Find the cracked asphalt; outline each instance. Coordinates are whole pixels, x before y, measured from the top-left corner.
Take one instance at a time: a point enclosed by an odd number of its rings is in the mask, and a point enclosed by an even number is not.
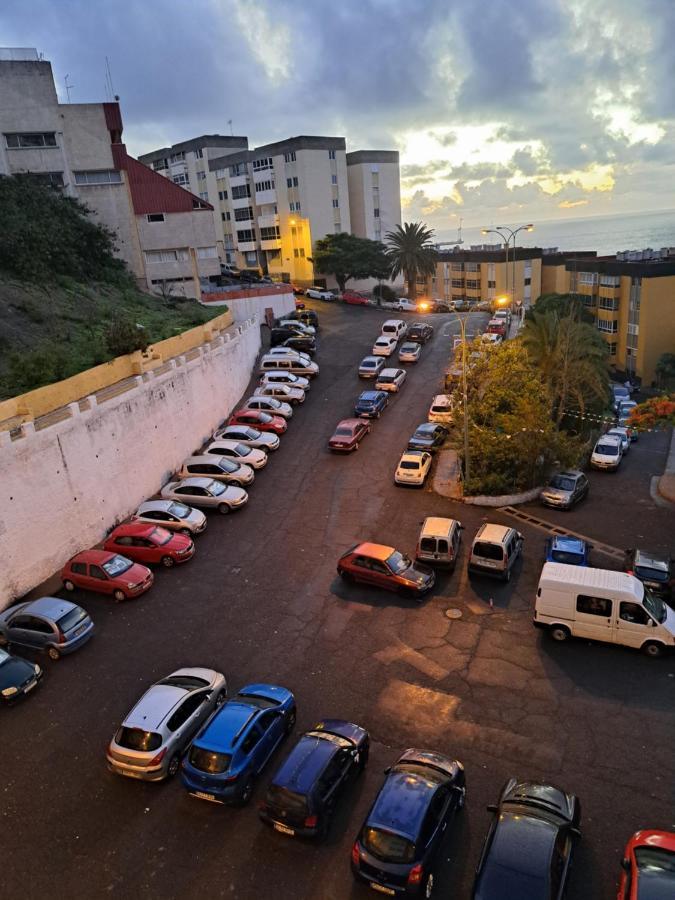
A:
[[[356,365],[369,350],[387,314],[374,310],[311,303],[321,314],[320,375],[265,470],[257,474],[247,509],[223,519],[212,515],[192,561],[179,569],[158,572],[152,592],[123,606],[83,592],[76,597],[94,616],[99,633],[82,651],[57,663],[45,659],[46,676],[40,689],[23,703],[2,711],[2,886],[5,897],[143,897],[333,900],[373,896],[351,880],[348,851],[382,779],[382,770],[407,746],[436,749],[461,759],[467,770],[467,806],[446,840],[435,896],[467,898],[489,820],[486,809],[508,777],[550,780],[579,795],[582,806],[582,837],[574,862],[568,898],[603,900],[615,896],[622,846],[639,827],[673,828],[675,658],[651,661],[630,650],[579,642],[555,646],[530,625],[546,534],[542,529],[515,524],[526,535],[524,556],[508,586],[466,576],[466,546],[482,521],[510,522],[507,514],[455,504],[431,492],[397,488],[393,483],[394,464],[440,383],[456,326],[449,316],[431,317],[437,334],[358,452],[348,457],[329,455],[325,445],[337,420],[351,414],[352,401],[367,384],[356,377]],[[325,716],[345,717],[368,728],[373,742],[369,768],[340,806],[327,842],[316,846],[280,836],[259,823],[254,803],[246,809],[221,808],[189,798],[179,783],[143,784],[108,774],[103,752],[118,723],[149,684],[182,665],[207,665],[225,672],[231,691],[250,681],[272,681],[292,688],[299,702],[296,736]],[[531,505],[540,517],[621,549],[636,542],[672,552],[675,512],[655,506],[649,496],[649,477],[662,471],[668,445],[665,434],[641,437],[616,476],[592,472],[590,498],[577,510],[565,514]],[[335,573],[337,556],[357,541],[371,539],[413,552],[421,520],[430,514],[459,517],[466,527],[462,558],[454,574],[441,574],[431,595],[420,606],[388,593],[343,584]],[[281,747],[257,786],[258,797],[289,745]],[[447,618],[447,608],[460,609],[461,618]]]

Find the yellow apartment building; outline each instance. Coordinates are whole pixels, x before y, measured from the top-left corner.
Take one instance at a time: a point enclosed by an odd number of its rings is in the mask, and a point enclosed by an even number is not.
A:
[[[542,295],[553,293],[566,294],[570,292],[570,283],[572,272],[565,267],[569,260],[577,260],[577,267],[581,265],[583,260],[597,258],[597,251],[560,251],[556,248],[542,250],[541,291]]]

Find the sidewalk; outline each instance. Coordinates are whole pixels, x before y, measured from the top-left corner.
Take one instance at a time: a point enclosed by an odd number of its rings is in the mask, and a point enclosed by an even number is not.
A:
[[[671,436],[670,450],[668,455],[665,469],[663,475],[658,478],[657,489],[659,495],[664,499],[675,505],[675,429],[673,429]]]
[[[463,496],[463,486],[461,478],[460,466],[457,451],[449,449],[439,451],[433,478],[433,489],[438,494],[452,500],[461,500]]]

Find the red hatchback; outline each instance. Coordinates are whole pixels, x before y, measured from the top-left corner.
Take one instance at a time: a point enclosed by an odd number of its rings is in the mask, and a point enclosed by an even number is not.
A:
[[[160,563],[167,567],[187,561],[194,555],[194,542],[183,534],[173,533],[160,526],[141,523],[122,524],[114,529],[103,544],[105,550],[122,554],[133,561],[147,564]]]
[[[355,305],[370,306],[370,301],[366,296],[356,291],[348,290],[342,293],[342,299],[344,303],[351,305]]]
[[[359,441],[369,433],[371,429],[370,424],[359,418],[351,418],[340,421],[337,426],[333,435],[329,440],[328,445],[331,450],[347,452],[357,450],[359,446]]]
[[[270,415],[262,411],[246,409],[242,409],[235,412],[228,421],[226,425],[244,425],[252,427],[263,432],[271,432],[281,435],[287,430],[287,423],[282,417]]]
[[[71,592],[76,587],[101,593],[112,595],[117,602],[141,595],[152,586],[154,579],[153,573],[145,566],[134,562],[126,557],[110,551],[93,549],[79,553],[66,563],[62,571],[62,579],[64,587]]]
[[[643,830],[635,833],[627,843],[622,862],[623,871],[616,900],[648,900],[648,898],[675,898],[675,833],[655,830]]]

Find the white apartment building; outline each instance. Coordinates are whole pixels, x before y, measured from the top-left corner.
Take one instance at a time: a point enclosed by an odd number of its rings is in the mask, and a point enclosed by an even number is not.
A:
[[[363,150],[346,153],[349,196],[352,230],[355,235],[377,241],[383,240],[387,232],[393,230],[395,226],[401,224],[401,209],[399,155],[398,151]]]

